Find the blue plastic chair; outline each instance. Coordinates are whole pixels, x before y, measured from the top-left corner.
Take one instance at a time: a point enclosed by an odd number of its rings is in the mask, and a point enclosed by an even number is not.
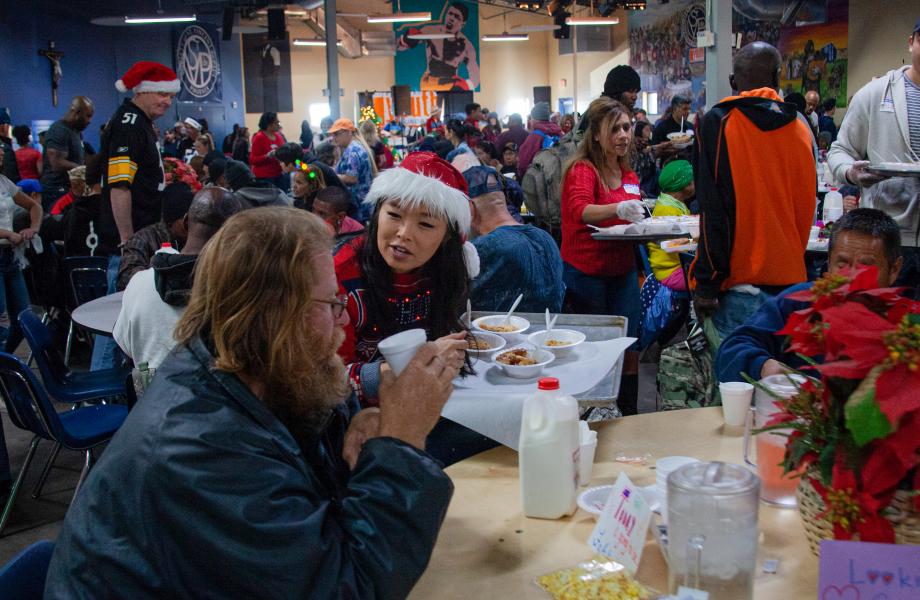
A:
[[[70,371],[54,345],[51,331],[38,315],[27,309],[18,315],[20,326],[30,348],[48,394],[57,402],[77,403],[114,396],[124,396],[126,392],[126,380],[132,369],[126,367],[85,372]]]
[[[63,264],[70,286],[68,308],[69,312],[81,305],[106,295],[108,291],[108,278],[107,274],[108,258],[99,256],[73,256],[64,258]],[[74,323],[71,318],[65,349],[64,363],[69,365],[74,329]]]
[[[47,540],[42,540],[34,543],[21,552],[8,562],[0,572],[0,598],[7,600],[39,600],[43,598],[46,577],[55,544]]]
[[[76,496],[94,461],[92,449],[97,446],[110,440],[121,425],[128,413],[127,406],[110,404],[88,406],[58,413],[53,403],[31,370],[15,356],[0,352],[0,392],[13,426],[34,433],[25,461],[12,486],[9,497],[0,517],[0,533],[5,528],[20,486],[34,456],[39,443],[43,439],[52,441],[66,449],[85,453],[84,466],[74,492]]]

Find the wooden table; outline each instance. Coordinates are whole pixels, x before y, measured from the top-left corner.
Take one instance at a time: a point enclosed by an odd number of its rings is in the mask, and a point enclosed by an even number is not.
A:
[[[117,292],[91,301],[83,304],[74,309],[71,316],[73,321],[94,333],[106,336],[112,336],[114,326],[121,309],[123,292]]]
[[[412,599],[447,598],[531,598],[544,600],[549,596],[533,583],[535,578],[556,569],[575,565],[593,555],[586,542],[596,522],[592,516],[579,509],[570,517],[556,521],[525,518],[522,514],[516,453],[502,446],[451,466],[447,469],[456,489],[428,569],[411,594]],[[689,455],[700,459],[742,463],[742,438],[738,435],[723,435],[721,409],[716,407],[637,415],[592,425],[598,430],[598,445],[591,486],[611,484],[622,470],[638,485],[655,483],[654,460],[669,455]],[[797,510],[774,508],[761,502],[759,515],[760,539],[754,597],[758,599],[814,598],[817,590],[817,559],[809,551]],[[667,592],[667,566],[650,532],[638,573],[639,580],[663,592]],[[646,453],[652,454],[647,466],[616,463],[616,455],[638,456]],[[780,562],[777,575],[762,574],[762,560],[776,557]]]

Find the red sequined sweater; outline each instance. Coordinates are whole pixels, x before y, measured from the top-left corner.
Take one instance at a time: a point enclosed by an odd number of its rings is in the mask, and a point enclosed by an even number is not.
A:
[[[366,284],[360,262],[360,253],[367,236],[360,236],[345,244],[334,257],[336,274],[341,292],[348,295],[347,310],[350,322],[344,328],[346,337],[338,352],[346,363],[349,381],[363,406],[375,406],[377,402],[376,394],[379,381],[379,366],[382,358],[377,351],[377,345],[385,336],[380,323],[389,323],[387,335],[418,327],[426,328],[431,299],[430,280],[415,273],[393,275],[393,293],[386,299],[390,309],[387,315],[369,314],[366,302]]]

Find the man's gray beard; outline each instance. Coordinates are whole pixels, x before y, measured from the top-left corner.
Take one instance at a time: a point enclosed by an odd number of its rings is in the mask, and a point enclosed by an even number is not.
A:
[[[300,443],[301,435],[319,433],[326,423],[332,409],[343,402],[349,392],[344,362],[336,352],[345,335],[339,330],[330,343],[316,343],[317,352],[311,357],[306,357],[303,366],[304,371],[299,388],[294,390],[274,389],[270,382],[267,382],[264,402],[274,414]]]

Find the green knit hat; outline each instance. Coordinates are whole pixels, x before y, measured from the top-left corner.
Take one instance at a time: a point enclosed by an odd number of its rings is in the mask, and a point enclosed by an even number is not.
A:
[[[658,180],[661,191],[667,193],[679,191],[689,185],[693,180],[694,175],[691,164],[685,160],[676,160],[668,163],[662,170]]]

